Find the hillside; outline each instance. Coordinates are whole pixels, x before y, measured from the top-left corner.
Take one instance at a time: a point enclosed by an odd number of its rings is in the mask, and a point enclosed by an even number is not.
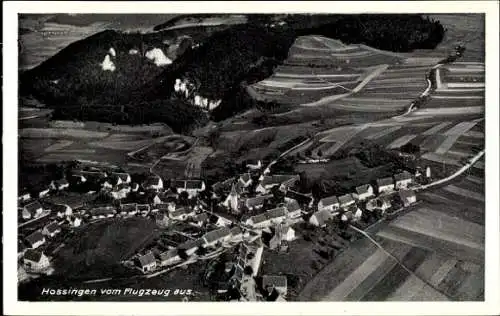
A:
[[[206,26],[195,26],[197,35],[192,38],[193,49],[185,46],[187,42],[173,44],[173,39],[179,40],[180,30],[142,34],[126,33],[108,30],[73,43],[34,69],[22,73],[20,83],[21,95],[32,95],[47,105],[57,110],[54,115],[58,118],[95,119],[108,122],[135,123],[160,121],[171,125],[175,131],[190,132],[192,125],[202,124],[207,118],[202,109],[210,109],[214,120],[221,120],[255,105],[255,100],[246,93],[246,87],[270,76],[274,68],[289,56],[289,50],[297,37],[312,34],[318,34],[346,41],[366,44],[379,49],[406,51],[418,48],[433,48],[441,39],[445,30],[439,23],[414,15],[318,15],[290,15],[280,19],[274,16],[250,16],[248,22],[217,31],[205,39],[200,38]],[[178,114],[179,107],[185,107],[183,120],[179,121]],[[172,51],[175,44],[184,52],[179,56]],[[176,87],[181,81],[184,87],[180,96]],[[194,31],[190,27],[183,34]]]

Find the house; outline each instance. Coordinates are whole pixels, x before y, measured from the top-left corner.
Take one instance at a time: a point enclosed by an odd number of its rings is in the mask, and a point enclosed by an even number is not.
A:
[[[70,223],[72,227],[79,227],[81,224],[82,223],[82,219],[80,217],[76,216],[72,219],[70,219]]]
[[[391,203],[390,199],[384,196],[369,200],[366,205],[366,209],[369,211],[373,211],[378,210],[382,211],[382,213],[384,212],[391,207]]]
[[[391,177],[387,177],[385,178],[377,179],[376,181],[378,193],[381,194],[381,193],[390,192],[394,190],[394,185],[393,180]]]
[[[57,222],[51,222],[43,228],[42,233],[44,235],[48,237],[53,237],[62,231],[61,230],[61,229]]]
[[[169,226],[170,222],[168,215],[162,212],[155,214],[155,221],[157,225],[164,228]]]
[[[116,211],[113,207],[109,206],[104,206],[106,207],[97,207],[90,210],[89,212],[93,220],[94,219],[111,217],[115,216],[116,212]]]
[[[143,216],[147,216],[150,212],[151,211],[150,206],[149,204],[137,204],[137,212]]]
[[[162,253],[161,253],[159,257],[161,266],[167,266],[171,265],[176,264],[182,261],[181,257],[178,254],[178,253],[177,249],[171,249],[167,251]]]
[[[317,205],[319,211],[326,210],[330,211],[328,212],[333,212],[339,209],[340,205],[340,203],[337,197],[335,196],[332,196],[321,199],[318,203],[318,207]]]
[[[60,179],[51,182],[50,187],[53,190],[58,190],[58,191],[66,189],[69,187],[69,182],[65,179]]]
[[[50,187],[46,187],[48,188],[44,188],[39,191],[38,197],[41,198],[47,196],[50,192]]]
[[[38,218],[43,212],[43,208],[40,202],[39,201],[35,201],[33,202],[28,204],[23,207],[22,211],[22,215],[23,219],[27,220],[33,218]]]
[[[35,249],[42,245],[46,242],[46,240],[44,236],[41,231],[42,230],[38,230],[26,237],[27,244],[28,242],[29,247]]]
[[[201,238],[200,238],[193,240],[189,240],[183,243],[178,246],[178,249],[183,250],[185,251],[188,256],[190,256],[194,254],[198,249],[200,247],[205,243],[205,240]]]
[[[286,207],[288,215],[289,218],[293,219],[300,218],[302,214],[302,210],[299,204],[296,200],[288,200],[287,204],[286,202]]]
[[[243,186],[244,188],[248,188],[252,183],[253,182],[250,173],[246,172],[248,173],[241,174],[238,180]]]
[[[288,225],[280,224],[279,224],[274,227],[272,231],[273,235],[269,243],[271,249],[275,249],[277,247],[281,245],[282,241],[292,241],[296,239],[296,235],[294,229]]]
[[[33,272],[38,272],[42,271],[46,269],[50,266],[50,263],[48,257],[44,255],[45,254],[41,251],[30,249],[29,249],[24,253],[23,260],[24,265],[28,271]]]
[[[238,226],[234,226],[236,227],[231,228],[231,241],[235,242],[239,242],[243,240],[243,233],[242,229]]]
[[[265,275],[263,276],[262,277],[262,288],[266,290],[269,294],[274,290],[275,290],[281,295],[286,296],[287,292],[287,280],[286,276],[280,275]]]
[[[408,171],[404,171],[400,173],[394,175],[394,181],[396,189],[406,189],[412,182],[412,175]]]
[[[72,213],[72,209],[69,205],[63,204],[55,204],[51,207],[52,211],[56,212],[57,216],[60,218],[71,216],[73,212]]]
[[[356,203],[352,195],[350,194],[346,194],[344,195],[343,195],[338,198],[339,202],[341,208],[345,208],[350,206]]]
[[[405,189],[398,191],[399,195],[399,198],[403,204],[404,207],[407,207],[414,203],[416,203],[416,195],[414,191],[412,190],[403,190]]]
[[[24,202],[29,200],[30,198],[31,200],[31,194],[28,192],[21,192],[18,197],[18,201],[20,202]]]
[[[247,198],[244,203],[245,207],[249,209],[249,210],[253,210],[258,209],[263,207],[265,201],[273,197],[273,195],[272,194],[268,194],[266,195],[262,195],[250,198]]]
[[[202,213],[197,215],[192,218],[193,222],[193,226],[194,225],[198,227],[201,227],[208,221],[209,217],[207,213]]]
[[[239,212],[239,195],[240,197],[239,191],[238,193],[234,184],[233,184],[230,192],[226,199],[224,200],[223,204],[226,208],[230,209],[234,212]]]
[[[117,185],[116,185],[112,191],[111,190],[110,195],[114,198],[112,199],[118,200],[126,198],[131,191],[131,187],[127,184],[125,183],[121,183]]]
[[[111,173],[110,177],[114,183],[114,185],[117,185],[123,183],[127,184],[131,183],[131,178],[130,174],[126,173],[115,172]]]
[[[228,227],[223,227],[209,232],[202,236],[202,238],[204,241],[206,247],[214,246],[215,245],[220,242],[222,243],[230,240],[231,236],[231,231]]]
[[[272,188],[279,185],[280,186],[280,190],[285,192],[288,188],[293,186],[301,177],[298,175],[274,175],[270,176],[266,175],[261,177],[260,183],[259,183],[255,191],[263,194],[267,194]]]
[[[249,218],[246,222],[246,224],[255,228],[264,228],[269,226],[273,224],[277,224],[281,222],[286,219],[287,215],[287,209],[284,207],[278,207],[273,209],[269,210],[262,214],[256,215]]]
[[[355,222],[361,219],[362,215],[362,212],[360,208],[355,205],[351,205],[341,216],[341,220],[344,221],[350,221]]]
[[[156,267],[156,261],[154,256],[152,252],[149,252],[144,255],[138,257],[139,268],[141,269],[143,273],[145,273],[153,271]]]
[[[169,190],[165,192],[161,192],[157,193],[153,199],[153,204],[158,204],[171,202],[175,202],[177,199],[178,195],[170,190]]]
[[[217,216],[217,220],[215,224],[218,227],[223,227],[230,226],[232,223],[233,222],[229,219],[225,217],[220,215],[215,215]]]
[[[374,194],[373,187],[369,184],[364,184],[366,185],[362,185],[355,188],[355,193],[353,193],[353,196],[356,200],[363,201],[373,196],[374,196]]]
[[[298,202],[300,206],[312,207],[313,203],[313,199],[311,194],[305,194],[294,191],[290,189],[288,189],[285,194],[285,202],[290,202],[288,201],[294,200]]]
[[[187,192],[189,198],[192,198],[197,196],[199,192],[201,192],[205,190],[205,185],[204,181],[200,180],[175,180],[177,181],[173,181],[174,188],[176,189],[179,194],[183,192]]]
[[[313,214],[309,219],[309,223],[315,226],[322,227],[326,226],[326,222],[332,218],[332,216],[331,212],[327,209],[319,211],[318,211]]]
[[[124,204],[121,204],[120,209],[121,209],[120,214],[124,216],[129,215],[133,215],[137,214],[137,203],[128,203]]]
[[[193,216],[195,215],[195,211],[191,208],[185,207],[181,207],[183,208],[178,208],[174,211],[169,213],[170,218],[174,220],[183,221],[187,220],[188,218]]]
[[[174,203],[170,202],[172,203],[167,203],[153,204],[151,207],[151,211],[154,212],[160,212],[168,214],[169,213],[175,211],[175,203]]]
[[[164,185],[163,181],[160,176],[155,175],[147,178],[145,182],[143,183],[143,187],[148,190],[154,190],[158,192],[159,191],[162,189],[163,189]]]

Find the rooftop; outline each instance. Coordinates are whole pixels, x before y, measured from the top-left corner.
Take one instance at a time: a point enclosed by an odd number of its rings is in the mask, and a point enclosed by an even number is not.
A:
[[[350,202],[354,201],[354,200],[351,194],[347,194],[340,196],[338,199],[341,205],[343,205]]]
[[[230,228],[225,227],[215,230],[209,232],[202,236],[206,239],[206,241],[209,243],[225,237],[231,234],[231,230],[229,229]]]
[[[187,250],[192,248],[199,247],[203,244],[203,239],[199,238],[197,239],[192,239],[185,242],[179,245],[178,244],[178,249],[180,249]]]
[[[408,171],[404,171],[400,173],[394,175],[394,179],[395,181],[408,180],[412,178],[412,176]]]
[[[387,177],[385,178],[377,179],[376,181],[378,186],[380,187],[381,186],[393,185],[393,179],[391,177]]]
[[[319,201],[320,202],[324,205],[322,206],[327,206],[339,204],[339,201],[337,197],[335,196],[332,196],[324,198]]]
[[[357,194],[363,194],[368,193],[370,188],[371,188],[371,185],[369,184],[366,184],[359,186],[355,189]]]
[[[56,223],[58,222],[51,222],[51,223],[47,225],[44,227],[49,233],[53,233],[59,230],[60,230],[60,228],[58,224]]]
[[[26,240],[32,245],[36,243],[37,242],[44,240],[44,237],[41,231],[39,230],[38,230],[34,232],[33,233],[26,237]]]
[[[151,252],[149,252],[144,255],[139,257],[139,262],[142,267],[149,265],[155,262],[155,258],[153,253]]]
[[[35,262],[39,262],[42,256],[42,252],[32,249],[27,249],[25,253],[24,254],[24,259],[29,260]]]
[[[268,287],[287,287],[287,280],[286,276],[280,275],[264,275],[262,278],[262,286],[265,290]]]
[[[35,201],[31,203],[26,205],[25,207],[27,211],[31,213],[35,213],[37,209],[43,209],[43,208],[39,201]]]

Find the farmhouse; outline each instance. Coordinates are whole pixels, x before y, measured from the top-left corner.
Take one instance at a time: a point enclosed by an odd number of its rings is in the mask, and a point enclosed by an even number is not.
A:
[[[200,238],[193,240],[189,240],[183,243],[178,246],[178,249],[183,250],[185,251],[188,256],[190,256],[194,254],[200,246],[202,246],[205,242],[205,240],[201,238]]]
[[[178,208],[174,211],[169,213],[170,218],[174,220],[183,221],[187,220],[188,218],[193,216],[195,215],[195,211],[191,208],[185,207],[181,207],[183,208]]]
[[[156,261],[154,256],[152,252],[149,252],[144,255],[138,257],[139,267],[142,271],[144,273],[146,273],[152,271],[156,268]]]
[[[44,236],[40,230],[38,230],[26,237],[27,244],[28,242],[29,247],[35,249],[44,244],[46,241]]]
[[[231,190],[229,194],[224,201],[223,204],[225,207],[230,209],[234,212],[239,212],[239,198],[240,194],[239,193],[236,189],[235,185],[233,183]]]
[[[50,190],[50,186],[45,188],[44,188],[39,191],[37,192],[39,192],[38,197],[40,198],[44,197],[48,195],[51,189]]]
[[[245,207],[249,209],[249,210],[253,210],[258,209],[263,207],[265,201],[273,197],[273,195],[272,194],[268,194],[266,195],[262,195],[254,197],[248,198],[245,201]]]
[[[159,191],[163,189],[164,183],[163,185],[163,180],[158,176],[154,175],[147,178],[143,185],[144,188],[148,190],[154,190],[158,192]]]
[[[28,204],[23,207],[22,215],[23,219],[27,219],[26,220],[39,217],[43,212],[43,208],[39,201],[35,201],[29,204]]]
[[[355,201],[352,195],[350,194],[346,194],[341,196],[337,199],[339,200],[340,207],[345,208],[354,204],[355,204]]]
[[[387,192],[390,192],[394,190],[394,186],[393,179],[389,177],[384,178],[378,179],[376,181],[377,185],[377,189],[379,194]]]
[[[137,214],[137,204],[135,203],[129,203],[125,204],[121,204],[121,210],[120,214],[125,216],[126,215],[133,215]]]
[[[394,175],[394,180],[396,189],[405,189],[409,186],[408,185],[412,183],[412,175],[407,171],[403,171],[405,172],[399,173]]]
[[[231,231],[228,227],[224,227],[219,229],[211,231],[202,236],[206,247],[214,246],[215,245],[219,242],[223,243],[224,242],[229,241],[231,237]]]
[[[31,249],[29,249],[24,253],[23,262],[25,267],[31,272],[40,272],[48,268],[50,265],[49,259],[45,256],[43,252]]]
[[[362,212],[360,208],[359,209],[356,205],[352,205],[342,214],[341,219],[343,221],[351,221],[355,222],[362,218]]]
[[[412,190],[400,190],[399,193],[399,198],[403,204],[404,207],[407,207],[416,202],[416,195],[414,191]]]
[[[57,222],[51,222],[43,228],[42,233],[44,235],[48,237],[53,237],[62,231],[61,230],[61,229]]]
[[[374,194],[373,187],[369,184],[364,184],[366,185],[362,185],[355,188],[355,193],[353,193],[353,197],[358,200],[363,201],[373,196]]]
[[[340,204],[338,198],[335,196],[331,196],[321,199],[318,203],[318,210],[320,211],[324,210],[328,210],[329,212],[333,212],[339,208],[340,206]]]
[[[206,187],[204,181],[200,180],[178,180],[174,182],[178,193],[187,192],[190,199],[198,195],[198,193],[204,191]]]
[[[323,209],[325,210],[318,211],[313,214],[310,218],[309,223],[315,226],[322,227],[326,226],[326,222],[332,218],[332,216],[329,210],[327,209]]]
[[[74,227],[79,227],[81,225],[82,221],[82,219],[80,217],[76,216],[74,218],[70,218],[69,221],[71,226]]]
[[[238,180],[243,186],[244,188],[248,188],[252,183],[253,182],[250,173],[243,173],[245,174],[241,174]]]
[[[301,217],[302,213],[302,210],[299,204],[296,200],[289,200],[286,204],[287,214],[288,212],[288,217],[293,219]]]
[[[293,186],[301,177],[298,175],[273,175],[271,176],[262,176],[259,184],[256,189],[256,192],[259,192],[265,194],[269,192],[271,188],[280,185],[280,190],[285,192],[288,188]]]
[[[167,266],[171,265],[176,264],[182,261],[182,260],[178,254],[178,253],[177,249],[171,249],[167,251],[162,253],[161,253],[159,257],[161,266]]]
[[[280,275],[264,275],[262,278],[262,288],[266,290],[269,294],[274,290],[275,290],[281,295],[285,296],[287,293],[287,280],[286,276]]]
[[[113,207],[109,206],[104,206],[106,207],[97,207],[90,210],[89,212],[92,218],[92,219],[96,219],[101,218],[111,217],[115,216],[116,212],[116,211]]]

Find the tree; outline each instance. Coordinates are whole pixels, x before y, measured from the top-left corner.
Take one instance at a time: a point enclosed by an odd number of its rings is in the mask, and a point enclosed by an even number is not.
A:
[[[251,266],[247,266],[243,269],[245,270],[243,271],[245,275],[249,276],[253,275],[253,268]]]

